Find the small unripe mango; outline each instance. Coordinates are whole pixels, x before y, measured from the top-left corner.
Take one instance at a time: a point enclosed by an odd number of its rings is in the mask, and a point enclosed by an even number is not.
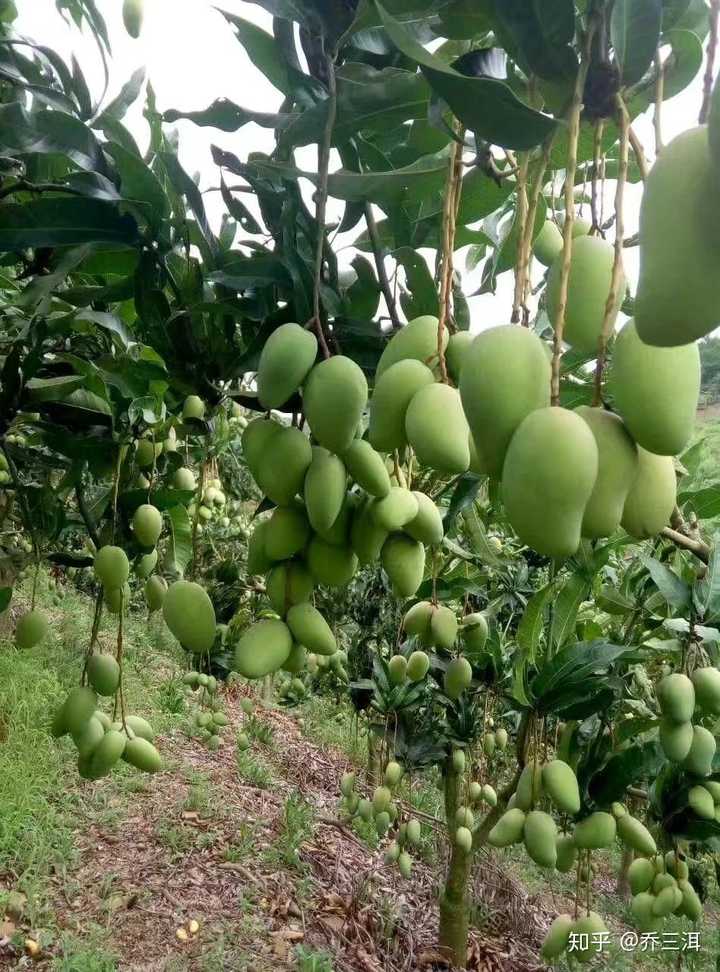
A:
[[[450,386],[442,383],[423,386],[412,398],[406,413],[406,430],[407,438],[421,464],[443,474],[454,475],[467,471],[470,462],[469,443],[469,430],[458,391]]]
[[[638,469],[635,481],[627,497],[623,511],[622,526],[632,536],[638,539],[648,539],[656,535],[668,524],[676,501],[677,481],[672,457],[656,455],[638,447]]]
[[[367,381],[360,367],[350,358],[338,355],[321,362],[312,369],[304,385],[303,398],[305,417],[318,443],[336,454],[341,454],[351,446],[368,397]]]
[[[414,319],[406,325],[395,332],[385,348],[379,360],[376,373],[379,379],[393,364],[406,359],[414,359],[420,362],[426,362],[437,356],[438,346],[438,318],[431,315],[426,315]],[[447,328],[445,328],[442,337],[442,350],[446,349],[449,337]]]
[[[265,410],[278,409],[285,404],[304,382],[315,362],[318,347],[317,340],[314,334],[295,323],[280,325],[270,336],[263,347],[258,367],[257,380],[258,399]]]

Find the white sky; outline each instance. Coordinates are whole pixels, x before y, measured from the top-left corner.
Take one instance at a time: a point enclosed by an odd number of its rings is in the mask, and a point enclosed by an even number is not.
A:
[[[214,9],[215,5],[271,30],[272,17],[257,5],[238,0],[152,0],[146,0],[145,24],[139,41],[128,38],[121,21],[122,0],[97,0],[97,5],[107,20],[113,51],[111,66],[111,95],[115,94],[136,68],[144,65],[155,89],[159,111],[173,108],[189,112],[205,108],[221,96],[253,110],[271,112],[278,111],[283,97],[250,62],[229,23]],[[102,71],[96,47],[89,34],[67,26],[56,10],[55,0],[15,0],[20,14],[17,24],[18,31],[67,57],[75,52],[94,96],[102,89]],[[219,132],[182,121],[176,125],[180,133],[180,158],[189,174],[200,173],[200,188],[218,185],[218,174],[210,155],[210,144],[215,143],[244,159],[250,151],[271,151],[274,132],[249,124],[237,133]],[[663,105],[663,137],[666,142],[679,132],[696,124],[701,98],[700,77],[687,90]],[[512,273],[502,276],[496,296],[486,295],[470,301],[473,331],[508,321],[512,299]],[[125,120],[141,146],[148,142],[141,99]],[[626,211],[627,236],[636,231],[640,187],[629,187]],[[633,124],[651,157],[654,143],[651,111]],[[213,223],[218,224],[224,207],[218,193],[204,196]],[[634,286],[637,270],[637,249],[626,250],[626,274]],[[309,147],[296,153],[300,167],[315,167],[315,151]],[[476,288],[478,276],[464,277],[466,293]],[[341,268],[352,260],[353,250],[345,249],[340,255]],[[328,218],[332,220],[342,212],[341,206],[331,205]],[[611,197],[605,211],[611,211]]]

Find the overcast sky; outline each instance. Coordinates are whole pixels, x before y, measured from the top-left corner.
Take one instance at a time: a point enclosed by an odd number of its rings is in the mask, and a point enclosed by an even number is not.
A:
[[[144,65],[155,89],[159,109],[199,110],[222,96],[253,110],[272,112],[278,110],[283,96],[253,67],[227,21],[213,8],[217,5],[271,31],[271,17],[260,6],[240,0],[220,0],[214,5],[208,0],[146,0],[145,24],[139,41],[128,37],[121,23],[122,0],[95,0],[107,21],[112,43],[111,92],[115,93],[136,68]],[[16,28],[22,33],[68,57],[75,52],[94,94],[102,89],[102,70],[96,47],[89,34],[67,26],[55,8],[55,0],[15,0],[20,14]],[[199,172],[201,189],[218,185],[218,175],[209,152],[213,141],[244,159],[250,151],[270,151],[273,145],[273,132],[250,124],[234,134],[198,127],[189,122],[179,122],[181,160],[189,173]],[[701,79],[697,79],[689,89],[663,105],[663,134],[665,141],[696,123],[701,99]],[[488,295],[471,300],[473,331],[508,321],[511,301],[511,274],[504,274],[495,297]],[[142,146],[147,142],[147,128],[142,115],[142,101],[129,113],[126,122]],[[652,112],[634,122],[634,127],[652,157],[653,137]],[[629,187],[626,219],[628,236],[637,230],[638,187]],[[214,223],[219,222],[223,207],[218,193],[204,196]],[[634,287],[637,265],[637,249],[626,252],[626,272]],[[296,153],[300,167],[315,168],[315,154],[311,148]],[[341,253],[341,266],[352,259],[352,249]],[[477,276],[465,280],[466,292],[475,288]],[[339,215],[341,208],[330,206],[329,218]]]

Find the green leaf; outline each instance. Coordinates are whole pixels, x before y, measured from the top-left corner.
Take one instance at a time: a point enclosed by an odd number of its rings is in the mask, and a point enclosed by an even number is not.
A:
[[[624,85],[631,85],[641,80],[654,59],[659,41],[662,23],[662,0],[615,0],[610,23],[610,39],[615,52],[616,61]]]
[[[621,801],[625,796],[627,788],[649,778],[654,778],[666,759],[656,739],[651,742],[628,747],[612,755],[601,769],[591,777],[588,788],[589,794],[599,807],[608,807],[613,801]]]
[[[12,598],[13,590],[11,587],[4,587],[0,589],[0,612],[4,612],[8,608]]]
[[[551,643],[555,649],[560,648],[574,634],[576,621],[579,608],[582,602],[588,596],[590,585],[586,578],[580,574],[572,574],[561,588],[553,605],[552,618],[550,637]]]
[[[450,531],[457,516],[473,504],[482,485],[482,480],[470,474],[465,474],[460,479],[455,487],[447,510],[444,516],[444,526],[446,534]]]
[[[554,131],[556,124],[554,120],[530,108],[517,98],[508,85],[496,79],[468,77],[459,73],[446,65],[438,58],[427,51],[395,20],[377,3],[377,7],[388,35],[401,52],[418,64],[433,89],[449,106],[460,121],[480,138],[505,148],[527,150],[541,143]]]
[[[547,605],[555,588],[553,584],[548,584],[532,595],[529,599],[517,629],[516,638],[517,643],[525,655],[529,664],[535,664],[536,652],[544,626]]]
[[[235,29],[237,37],[254,66],[259,69],[272,84],[285,95],[291,95],[292,87],[288,74],[287,68],[274,37],[252,22],[223,10],[218,10]]]
[[[687,507],[694,512],[699,519],[712,519],[720,514],[720,485],[714,485],[698,490],[682,491],[678,497],[678,502],[681,507]]]
[[[405,271],[405,284],[407,289],[401,294],[401,302],[402,308],[408,320],[424,315],[437,315],[439,307],[438,302],[438,296],[435,282],[424,257],[416,251],[409,247],[402,247],[393,251],[391,255]]]
[[[606,673],[612,664],[628,650],[623,646],[616,645],[600,640],[589,642],[580,642],[564,647],[545,664],[532,682],[531,689],[539,708],[547,708],[560,690],[566,694],[576,694],[580,697],[587,681],[598,675]]]
[[[373,266],[366,258],[360,255],[356,255],[352,262],[357,278],[345,293],[345,299],[347,306],[347,316],[351,318],[364,319],[371,319],[375,317],[378,309],[380,297],[380,289]]]
[[[180,165],[177,155],[171,152],[160,152],[159,156],[176,191],[181,195],[185,197],[196,219],[203,238],[207,246],[208,254],[211,261],[217,259],[219,252],[218,242],[209,226],[201,194],[197,186]]]
[[[132,74],[130,78],[122,87],[120,92],[105,108],[99,117],[93,124],[93,128],[101,129],[112,121],[121,121],[129,109],[138,99],[145,81],[146,72],[144,67],[140,67]]]
[[[668,567],[654,558],[642,555],[641,559],[661,594],[669,606],[675,610],[681,611],[690,604],[691,590],[688,584]]]
[[[705,576],[696,582],[697,598],[702,607],[702,618],[708,621],[715,621],[720,619],[720,544],[715,543],[711,551]]]
[[[595,599],[597,606],[602,610],[609,614],[622,616],[634,611],[634,605],[633,601],[625,596],[619,590],[609,585],[605,585]]]
[[[192,558],[193,553],[192,542],[192,525],[186,508],[180,504],[167,509],[171,531],[171,555],[172,559],[181,575],[185,571]]]
[[[462,516],[473,550],[481,561],[491,567],[501,566],[502,562],[489,542],[489,539],[485,525],[475,509],[471,508],[463,512]]]
[[[289,114],[280,114],[257,112],[246,109],[225,98],[220,98],[215,101],[207,108],[203,110],[185,112],[173,109],[163,112],[163,121],[173,123],[181,119],[189,120],[200,127],[210,127],[226,132],[236,132],[249,123],[254,123],[263,128],[281,130],[287,127],[300,116]]]
[[[132,245],[138,242],[138,229],[135,220],[130,215],[121,215],[115,205],[99,200],[47,196],[21,204],[0,204],[0,252],[20,250],[31,247],[71,246],[88,242],[121,243]]]
[[[574,78],[577,71],[577,58],[571,46],[575,32],[575,14],[573,0],[495,0],[495,17],[512,38],[530,72],[545,80],[566,80]]]
[[[169,202],[162,186],[153,172],[142,160],[116,143],[111,143],[106,146],[106,150],[113,160],[120,177],[123,196],[129,201],[141,204],[143,217],[153,226],[157,227],[163,219],[169,215],[170,209]]]
[[[443,152],[436,155],[425,157],[408,166],[387,171],[359,173],[342,169],[329,175],[328,189],[331,196],[348,201],[364,202],[369,201],[388,206],[409,199],[418,200],[439,190],[447,177],[447,153]],[[247,167],[261,176],[294,180],[305,178],[317,185],[318,173],[303,171],[289,164],[254,160],[250,160]]]
[[[100,146],[90,129],[78,119],[61,111],[40,110],[29,112],[17,102],[0,106],[0,129],[2,133],[2,155],[55,154],[64,156],[81,168],[105,174],[107,170]]]

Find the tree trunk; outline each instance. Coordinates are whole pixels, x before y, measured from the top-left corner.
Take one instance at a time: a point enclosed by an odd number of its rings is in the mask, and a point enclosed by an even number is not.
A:
[[[271,704],[273,700],[274,680],[274,676],[270,674],[263,679],[262,688],[262,701],[267,704]]]
[[[624,848],[620,868],[618,875],[617,882],[617,894],[621,899],[626,901],[630,899],[630,888],[628,872],[634,858],[634,853],[632,849]]]
[[[467,854],[456,845],[455,838],[455,816],[459,803],[461,779],[455,771],[450,757],[446,765],[444,794],[448,834],[451,850],[446,881],[440,897],[440,910],[439,943],[441,952],[458,968],[466,969],[467,957],[469,917],[468,886],[471,868],[472,854]]]
[[[367,758],[367,777],[369,785],[375,785],[379,780],[379,755],[378,739],[371,722],[368,726],[367,745],[368,749]]]

